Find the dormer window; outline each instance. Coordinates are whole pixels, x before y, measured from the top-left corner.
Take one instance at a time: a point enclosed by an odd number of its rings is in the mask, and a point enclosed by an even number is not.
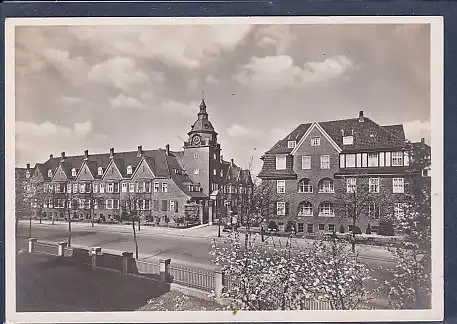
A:
[[[74,167],[71,171],[72,175],[72,177],[76,177],[77,173],[75,168]]]
[[[343,139],[343,145],[352,145],[353,143],[353,136],[351,135],[349,136],[344,136]]]
[[[101,176],[103,175],[103,169],[104,168],[100,167],[98,169],[98,175]]]
[[[27,179],[30,178],[30,171],[26,171],[26,174],[25,175]]]
[[[311,140],[311,146],[319,146],[321,142],[321,138],[319,137],[312,137]]]
[[[52,178],[52,171],[50,168],[48,171],[48,177],[51,178]]]
[[[295,148],[296,146],[296,141],[288,141],[288,148]]]
[[[127,174],[130,175],[132,174],[132,166],[129,165],[127,168]]]

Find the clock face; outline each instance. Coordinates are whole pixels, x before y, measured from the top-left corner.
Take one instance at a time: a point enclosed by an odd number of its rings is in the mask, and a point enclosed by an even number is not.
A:
[[[200,137],[199,136],[195,136],[192,141],[194,145],[200,145],[201,141]]]

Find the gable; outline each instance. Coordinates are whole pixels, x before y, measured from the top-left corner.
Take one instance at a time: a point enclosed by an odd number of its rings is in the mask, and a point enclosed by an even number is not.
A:
[[[32,180],[35,181],[43,181],[44,179],[44,178],[40,171],[38,167],[36,167],[31,177]]]
[[[52,179],[52,181],[67,181],[68,179],[66,174],[62,166],[63,165],[59,165],[59,166],[56,171]]]
[[[111,161],[107,168],[103,177],[103,180],[120,180],[123,178],[118,168],[114,162],[115,161]]]
[[[136,180],[137,179],[153,179],[156,177],[155,176],[150,167],[146,161],[146,159],[142,159],[142,160],[132,175],[132,179]]]
[[[94,176],[93,176],[91,171],[88,166],[87,163],[84,163],[79,171],[79,172],[77,175],[76,180],[86,180],[90,181],[94,180]]]
[[[291,155],[295,155],[297,152],[305,150],[306,151],[311,151],[311,152],[315,151],[324,152],[322,151],[330,152],[332,151],[341,152],[341,149],[329,135],[325,131],[318,123],[313,123],[306,132],[297,144],[295,148],[292,150]],[[311,139],[314,137],[320,137],[320,146],[311,146]]]

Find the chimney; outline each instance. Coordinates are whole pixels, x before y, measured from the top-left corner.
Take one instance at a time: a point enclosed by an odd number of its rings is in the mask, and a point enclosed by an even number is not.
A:
[[[53,154],[50,154],[50,159],[53,159]]]
[[[112,159],[114,156],[114,148],[110,148],[110,158]]]
[[[341,129],[341,136],[345,137],[344,136],[344,131],[345,130]]]
[[[231,161],[231,165],[233,168],[234,164],[234,159],[233,158],[229,161]]]
[[[31,169],[30,168],[30,163],[27,163],[26,166],[27,170]]]
[[[89,155],[88,152],[88,150],[85,150],[84,153],[84,160],[87,160]]]
[[[142,157],[143,152],[141,144],[139,147],[138,145],[137,157]]]
[[[424,144],[425,144],[425,138],[421,138],[421,143]]]
[[[61,161],[64,161],[65,157],[65,152],[61,152]]]
[[[166,144],[166,155],[170,155],[170,145],[168,144]]]
[[[364,122],[364,115],[363,111],[359,111],[359,122]]]

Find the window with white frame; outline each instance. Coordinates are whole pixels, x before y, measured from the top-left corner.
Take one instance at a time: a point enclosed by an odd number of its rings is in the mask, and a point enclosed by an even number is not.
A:
[[[378,167],[379,163],[378,157],[378,153],[369,153],[368,156],[368,167]]]
[[[379,178],[372,178],[368,179],[368,191],[374,193],[379,193]]]
[[[223,178],[223,171],[224,170],[220,169],[220,177]]]
[[[160,183],[156,182],[154,184],[154,193],[156,193],[160,191]]]
[[[108,183],[107,186],[107,193],[113,193],[114,191],[114,183]]]
[[[162,183],[162,192],[168,192],[168,187],[167,183]]]
[[[72,185],[71,184],[67,184],[67,193],[71,193],[72,191]]]
[[[369,192],[372,193],[379,193],[380,191],[380,179],[378,178],[369,178]]]
[[[197,152],[194,152],[193,155],[194,158],[197,159],[198,159],[199,156]]]
[[[71,173],[72,173],[72,177],[76,177],[77,173],[76,169],[74,168],[72,168]]]
[[[113,209],[114,203],[113,204],[113,199],[106,199],[106,203],[105,201],[106,207],[105,205],[106,209]]]
[[[328,202],[324,202],[320,204],[319,209],[319,216],[327,216],[331,217],[335,216],[334,212],[334,208],[332,203]]]
[[[322,179],[319,183],[319,193],[332,193],[334,192],[334,188],[333,181],[330,179]]]
[[[340,164],[340,168],[344,168],[345,166],[345,156],[344,154],[340,154],[339,156]]]
[[[101,193],[105,193],[105,183],[100,183],[99,188],[99,192]]]
[[[298,184],[298,192],[301,193],[311,193],[313,192],[313,188],[309,179],[301,179]]]
[[[392,179],[393,187],[393,193],[404,193],[404,178],[394,178]]]
[[[345,157],[345,166],[348,168],[352,168],[356,166],[356,155],[354,154],[346,154]]]
[[[131,175],[133,172],[132,166],[130,165],[128,166],[127,167],[127,175]]]
[[[334,232],[335,230],[335,225],[333,224],[328,224],[328,231],[330,232]]]
[[[346,181],[347,189],[347,193],[355,193],[357,189],[357,179],[355,178],[347,178]]]
[[[320,165],[321,169],[329,169],[330,167],[330,156],[328,155],[324,155],[320,156]]]
[[[217,170],[215,169],[213,169],[213,175],[216,176],[217,174]]]
[[[98,175],[101,176],[103,175],[103,169],[104,168],[100,167],[98,169]]]
[[[404,216],[404,204],[402,203],[395,203],[394,206],[394,215],[396,218],[400,218]]]
[[[350,136],[344,136],[343,139],[343,145],[352,145],[353,143],[353,137],[352,135]]]
[[[288,148],[295,148],[296,146],[296,141],[288,141]]]
[[[311,156],[302,156],[302,168],[303,170],[307,169],[311,169]]]
[[[277,193],[285,193],[285,180],[278,180],[276,181],[277,187]]]
[[[129,191],[130,193],[134,193],[135,191],[135,183],[129,183]]]
[[[286,203],[284,202],[277,202],[277,215],[279,216],[283,216],[285,215],[286,207]]]
[[[76,184],[73,184],[73,193],[77,193],[78,191],[78,184],[74,183]]]
[[[151,184],[152,183],[148,182],[143,183],[145,184],[145,192],[150,193],[151,191]]]
[[[51,178],[52,178],[52,170],[49,169],[48,172],[48,177]]]
[[[403,152],[392,152],[392,166],[403,166]]]
[[[94,193],[98,193],[98,184],[97,183],[93,183],[93,191]]]
[[[302,202],[299,204],[298,211],[298,215],[301,216],[312,216],[313,214],[313,208],[311,203],[309,202]]]
[[[124,193],[128,192],[127,191],[127,183],[125,182],[123,182],[121,186],[121,191]]]
[[[312,137],[311,140],[311,146],[319,146],[321,143],[321,138],[319,137]]]
[[[282,170],[286,169],[286,155],[277,155],[276,158],[276,169],[278,170]]]
[[[368,205],[368,213],[369,217],[374,219],[378,219],[380,215],[380,207],[378,203],[374,202],[370,202]]]

